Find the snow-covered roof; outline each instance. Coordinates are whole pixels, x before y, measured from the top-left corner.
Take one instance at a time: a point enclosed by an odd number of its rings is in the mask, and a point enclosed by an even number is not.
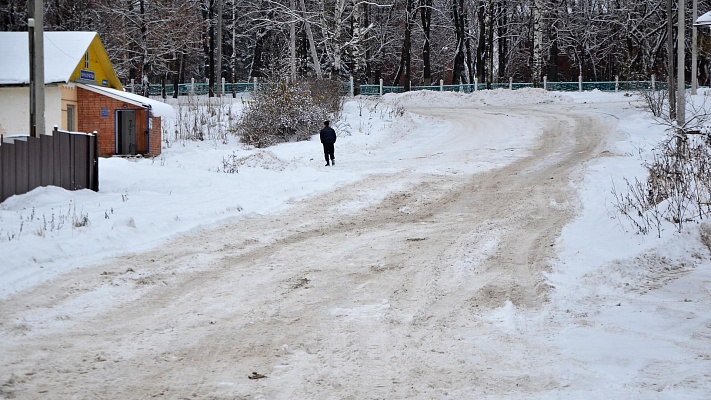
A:
[[[92,85],[77,83],[77,87],[92,91],[100,94],[138,106],[148,108],[150,107],[152,115],[158,117],[174,117],[174,111],[173,107],[165,103],[135,94],[110,88]]]
[[[72,74],[81,60],[97,33],[93,32],[44,32],[44,66],[45,84],[68,82]],[[0,32],[0,55],[5,61],[0,64],[0,84],[29,84],[29,48],[27,32]]]
[[[711,11],[709,11],[699,17],[694,23],[694,25],[699,26],[711,26]]]

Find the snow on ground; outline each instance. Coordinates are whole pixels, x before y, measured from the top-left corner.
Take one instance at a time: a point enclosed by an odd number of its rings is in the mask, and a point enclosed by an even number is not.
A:
[[[555,343],[565,364],[542,366],[574,379],[586,376],[588,384],[578,382],[573,391],[562,387],[549,398],[703,399],[711,393],[711,308],[711,265],[708,246],[711,229],[706,225],[690,226],[679,234],[667,224],[658,235],[640,236],[616,214],[612,188],[623,189],[623,177],[643,176],[642,162],[665,133],[639,106],[637,99],[621,93],[555,93],[532,89],[510,91],[501,89],[464,94],[423,91],[349,100],[337,126],[336,167],[325,168],[317,136],[311,141],[284,144],[265,150],[244,148],[234,137],[228,143],[175,141],[156,159],[100,159],[100,192],[69,192],[52,187],[38,189],[0,203],[0,300],[66,272],[110,257],[152,248],[172,237],[203,228],[228,223],[253,214],[272,214],[286,209],[295,200],[317,195],[377,173],[407,170],[431,174],[454,174],[483,172],[525,156],[542,130],[535,120],[513,115],[504,122],[471,121],[483,130],[506,129],[521,132],[515,141],[501,142],[494,135],[477,143],[480,152],[460,151],[447,134],[457,126],[403,112],[403,109],[478,107],[554,103],[564,107],[586,104],[585,112],[616,121],[600,156],[583,166],[571,183],[581,198],[577,218],[565,227],[555,246],[558,255],[547,278],[554,289],[545,316],[522,316],[510,302],[490,315],[489,322],[530,337],[542,333],[532,328],[535,318],[550,318],[565,327],[552,336],[537,339]],[[379,201],[400,185],[395,180],[387,187],[365,193],[353,209],[359,209]],[[418,132],[404,141],[405,132]],[[236,173],[223,172],[230,167],[238,169]]]

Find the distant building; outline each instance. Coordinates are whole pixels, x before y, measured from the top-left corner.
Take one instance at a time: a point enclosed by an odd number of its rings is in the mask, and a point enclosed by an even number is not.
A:
[[[45,99],[45,134],[51,134],[55,125],[64,131],[98,132],[99,155],[103,157],[115,155],[158,155],[161,151],[161,117],[172,115],[172,107],[161,102],[130,93],[124,92],[106,52],[96,32],[44,32]],[[29,49],[27,32],[0,32],[0,57],[4,58],[0,65],[0,135],[29,135]]]

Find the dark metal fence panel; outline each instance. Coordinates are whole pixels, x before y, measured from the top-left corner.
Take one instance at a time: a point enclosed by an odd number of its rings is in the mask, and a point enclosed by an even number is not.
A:
[[[3,156],[0,156],[0,187],[2,187],[2,197],[0,197],[0,201],[1,201],[15,194],[16,183],[16,175],[14,170],[15,158],[14,154],[15,150],[11,140],[0,142],[0,152]]]
[[[90,161],[90,150],[89,141],[90,137],[85,135],[75,135],[73,142],[73,163],[72,167],[73,173],[73,185],[72,190],[86,189],[90,187],[90,172],[93,166]]]
[[[40,186],[48,186],[54,184],[54,163],[53,136],[44,135],[40,135],[41,147],[40,155],[41,173],[41,177]]]
[[[59,182],[54,184],[68,190],[72,190],[71,174],[72,166],[72,160],[71,137],[70,135],[59,134],[53,139],[57,141],[57,145],[54,149],[58,149],[58,153],[54,153],[59,157],[59,169],[57,170],[59,177]]]
[[[41,172],[42,174],[41,162],[36,162],[42,160],[40,159],[41,153],[41,139],[34,137],[27,137],[28,153],[28,186],[29,190],[41,186]]]
[[[21,193],[25,193],[30,190],[29,183],[29,152],[27,138],[22,138],[14,141],[13,146],[15,150],[15,169],[17,173],[15,186],[15,190]]]
[[[90,189],[98,192],[98,144],[96,136],[70,133],[55,129],[54,133],[50,136],[42,135],[38,138],[24,136],[24,137],[5,138],[0,145],[0,202],[14,195],[25,193],[37,187],[51,185],[63,187],[68,190]]]

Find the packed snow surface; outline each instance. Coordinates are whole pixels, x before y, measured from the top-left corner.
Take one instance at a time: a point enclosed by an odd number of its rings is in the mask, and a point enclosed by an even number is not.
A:
[[[634,95],[595,92],[562,94],[533,89],[499,90],[468,94],[424,92],[349,99],[337,124],[336,166],[325,167],[319,138],[262,149],[245,148],[236,138],[168,141],[161,156],[151,159],[100,159],[100,192],[40,188],[0,203],[0,398],[244,398],[267,399],[320,398],[706,399],[711,391],[711,226],[703,222],[678,231],[664,222],[658,235],[638,235],[616,211],[614,191],[624,190],[624,179],[645,178],[642,165],[665,134]],[[230,107],[238,111],[244,103],[238,98]],[[164,119],[168,133],[176,119]]]

